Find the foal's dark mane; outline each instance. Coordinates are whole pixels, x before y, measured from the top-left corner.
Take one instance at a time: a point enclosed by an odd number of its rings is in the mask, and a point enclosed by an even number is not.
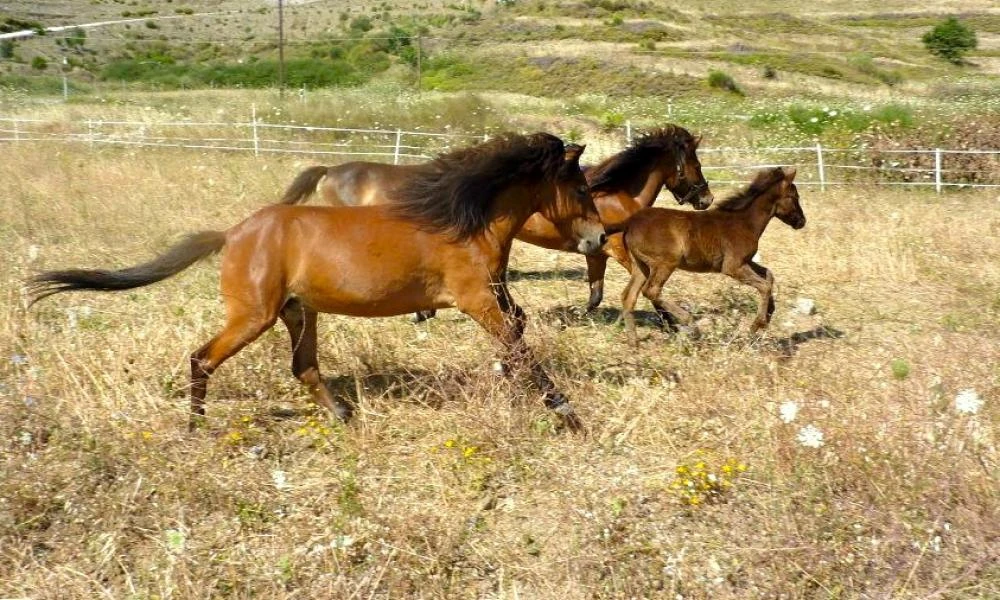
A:
[[[749,186],[729,197],[715,204],[714,209],[729,212],[734,212],[742,210],[749,206],[753,201],[785,177],[783,169],[779,167],[759,171]]]
[[[590,187],[594,191],[603,190],[611,186],[620,185],[634,178],[640,170],[664,153],[676,154],[684,144],[694,144],[694,137],[685,129],[675,125],[671,125],[650,131],[633,141],[631,146],[588,169],[586,173]]]
[[[451,231],[456,240],[465,240],[481,232],[486,228],[493,203],[497,196],[512,184],[557,179],[565,162],[565,144],[558,137],[545,133],[526,135],[506,133],[481,144],[440,155],[434,160],[419,167],[406,183],[390,193],[391,209],[398,216],[418,222],[429,230],[438,232]]]

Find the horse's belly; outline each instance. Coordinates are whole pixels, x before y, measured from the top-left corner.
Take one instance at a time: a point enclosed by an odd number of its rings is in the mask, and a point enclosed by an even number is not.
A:
[[[448,307],[454,305],[450,294],[443,293],[432,283],[417,278],[406,281],[355,280],[351,281],[321,281],[313,280],[303,285],[294,286],[293,293],[305,303],[319,312],[371,317],[399,315],[424,310]]]

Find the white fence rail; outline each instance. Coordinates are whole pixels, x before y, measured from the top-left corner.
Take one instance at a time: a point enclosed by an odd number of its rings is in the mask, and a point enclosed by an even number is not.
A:
[[[206,122],[80,121],[51,121],[0,117],[0,143],[48,142],[53,143],[83,143],[92,146],[106,145],[252,152],[258,156],[265,154],[286,154],[342,157],[346,160],[367,159],[398,163],[421,161],[452,148],[488,139],[488,135],[478,135],[375,129],[341,128],[266,123],[258,120],[255,110],[247,123]],[[934,187],[938,193],[950,187],[1000,188],[1000,150],[835,148],[816,143],[808,146],[737,148],[727,147],[703,147],[698,149],[706,177],[713,183],[744,183],[756,169],[779,165],[795,165],[800,169],[797,184],[821,188],[863,182],[887,185]],[[623,149],[632,135],[631,124],[621,130],[588,142],[587,160],[595,162]]]

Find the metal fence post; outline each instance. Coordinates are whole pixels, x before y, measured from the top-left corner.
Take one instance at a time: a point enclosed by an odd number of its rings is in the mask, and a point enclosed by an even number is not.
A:
[[[402,133],[401,129],[397,129],[396,133],[394,153],[394,159],[393,164],[398,165],[399,163],[401,140]]]
[[[934,174],[935,180],[935,187],[936,193],[940,194],[942,190],[942,153],[940,148],[935,148],[935,170]]]
[[[626,144],[631,147],[632,141],[632,136],[631,121],[626,119],[625,126]]]
[[[18,123],[18,119],[12,119],[11,121],[12,123],[14,139],[15,143],[19,141],[20,139]]]
[[[252,136],[254,155],[259,157],[259,140],[257,122],[256,111],[256,107],[254,103],[252,106],[252,118],[251,122],[252,132]]]
[[[88,140],[89,146],[93,147],[94,141],[94,126],[93,121],[87,119],[88,135]]]
[[[816,151],[818,175],[820,184],[820,192],[825,191],[826,178],[825,177],[825,169],[822,148],[821,144],[817,141],[815,149]]]

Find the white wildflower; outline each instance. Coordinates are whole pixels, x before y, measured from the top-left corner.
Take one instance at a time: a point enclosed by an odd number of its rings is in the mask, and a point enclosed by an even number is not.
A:
[[[818,117],[811,117],[809,121],[812,123],[816,123],[819,121]]]
[[[983,405],[983,400],[974,389],[966,389],[960,391],[955,398],[955,408],[958,412],[966,414],[976,414]]]
[[[822,431],[811,424],[809,424],[799,430],[797,438],[800,444],[806,447],[815,448],[821,447],[824,443]]]
[[[287,481],[286,473],[281,470],[273,470],[271,474],[273,483],[278,490],[284,490],[289,489],[289,485]]]
[[[785,423],[791,423],[797,416],[799,408],[795,401],[788,400],[781,404],[779,408],[780,416],[781,420]]]

